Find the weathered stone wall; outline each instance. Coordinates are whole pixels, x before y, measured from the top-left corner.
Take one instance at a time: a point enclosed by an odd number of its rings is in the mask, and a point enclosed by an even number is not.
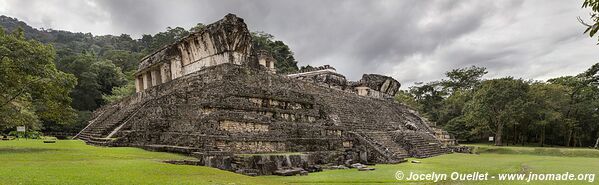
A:
[[[169,145],[199,148],[206,151],[217,150],[245,153],[284,151],[317,151],[343,149],[343,133],[349,130],[391,130],[406,129],[406,125],[415,125],[417,130],[424,132],[433,132],[417,115],[411,113],[408,108],[398,103],[365,97],[343,91],[320,86],[312,83],[271,74],[265,71],[228,64],[223,64],[209,68],[159,86],[149,91],[158,93],[145,97],[153,100],[146,102],[121,130],[122,145]]]
[[[142,60],[136,73],[136,87],[138,93],[149,88],[200,70],[206,67],[227,63],[241,65],[248,60],[251,54],[251,36],[243,20],[230,13],[221,20],[209,25],[197,32],[192,33],[188,36],[174,43],[164,47],[144,58]],[[274,60],[272,62],[274,68]]]

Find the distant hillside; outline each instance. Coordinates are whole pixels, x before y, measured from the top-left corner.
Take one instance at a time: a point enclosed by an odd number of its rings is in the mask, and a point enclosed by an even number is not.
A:
[[[49,40],[44,38],[48,38],[48,34],[46,34],[43,32],[36,29],[17,19],[9,17],[2,15],[0,15],[0,26],[4,28],[5,31],[11,32],[15,30],[19,27],[20,27],[24,30],[26,38],[32,38],[39,41],[46,43],[49,42],[47,41]]]
[[[1,15],[0,18],[0,26],[6,31],[11,32],[19,28],[19,27],[23,29],[26,38],[36,40],[45,43],[49,43],[54,45],[58,51],[65,49],[72,53],[93,52],[100,55],[108,49],[125,50],[133,52],[140,52],[149,47],[140,40],[133,40],[129,35],[125,34],[118,36],[109,35],[101,36],[94,36],[90,33],[73,32],[49,29],[36,29],[17,19]]]

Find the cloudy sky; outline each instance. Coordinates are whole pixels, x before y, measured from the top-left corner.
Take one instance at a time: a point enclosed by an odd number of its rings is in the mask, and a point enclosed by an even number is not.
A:
[[[392,0],[386,1],[344,0],[259,0],[255,1],[235,0],[194,1],[190,0],[111,0],[84,0],[80,1],[64,0],[2,0],[0,4],[0,14],[17,18],[37,28],[49,28],[97,34],[116,34],[127,33],[137,38],[142,34],[161,32],[168,26],[189,28],[199,22],[206,23],[214,22],[230,12],[244,18],[251,31],[265,31],[288,44],[293,50],[300,65],[320,65],[329,64],[352,80],[358,80],[363,73],[378,73],[392,76],[402,82],[403,87],[412,86],[413,82],[438,80],[450,69],[466,67],[473,65],[487,67],[489,71],[487,78],[509,76],[541,80],[564,75],[574,75],[583,71],[599,60],[599,46],[595,45],[596,40],[582,34],[584,27],[575,20],[578,16],[587,19],[589,10],[580,9],[582,0],[427,0]]]

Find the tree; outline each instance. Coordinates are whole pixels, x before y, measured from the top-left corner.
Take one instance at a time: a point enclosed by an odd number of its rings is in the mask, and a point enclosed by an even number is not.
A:
[[[444,99],[447,95],[447,93],[440,82],[435,81],[431,82],[417,86],[413,86],[409,88],[409,92],[412,94],[416,101],[419,105],[419,111],[424,112],[424,116],[425,116],[434,122],[438,122],[440,109],[442,107],[442,103]]]
[[[599,29],[599,0],[585,0],[583,3],[582,8],[590,8],[592,12],[590,14],[590,18],[592,22],[593,23],[588,24],[583,21],[580,17],[578,18],[579,22],[587,27],[588,28],[584,31],[585,35],[587,32],[591,38],[592,37],[596,34]]]
[[[483,76],[488,73],[484,67],[470,66],[472,67],[454,69],[444,74],[450,79],[446,80],[442,80],[442,83],[445,88],[449,90],[450,93],[460,90],[470,90],[480,83]]]
[[[465,119],[464,113],[466,105],[472,98],[472,91],[468,90],[458,90],[453,92],[450,96],[443,100],[442,106],[439,111],[439,120],[436,122],[441,125],[445,130],[451,134],[456,138],[469,141],[475,140],[475,136],[470,132],[475,128],[470,124],[468,124],[467,119]]]
[[[474,92],[472,99],[467,105],[466,112],[466,117],[470,123],[477,125],[478,132],[484,132],[488,131],[494,134],[495,138],[495,145],[500,146],[504,144],[502,139],[504,128],[508,125],[516,124],[525,109],[525,104],[527,96],[528,86],[523,80],[506,77],[508,78],[495,79],[483,81],[479,88]]]
[[[564,117],[565,107],[568,107],[568,96],[569,88],[565,86],[558,84],[540,82],[536,82],[531,85],[528,95],[530,99],[527,110],[528,115],[533,124],[534,130],[540,132],[539,134],[538,141],[540,146],[544,146],[546,144],[547,132],[547,127],[549,126],[553,128],[563,128],[563,126],[568,124]],[[561,134],[559,133],[553,133],[550,135],[555,136]]]
[[[86,110],[91,111],[105,104],[102,95],[108,95],[112,94],[112,89],[127,84],[125,76],[121,71],[121,69],[108,60],[100,59],[92,54],[78,54],[80,55],[70,56],[59,61],[58,65],[60,69],[66,72],[74,74],[77,78],[77,85],[70,94],[73,99],[73,107],[79,110]]]
[[[570,146],[578,144],[582,144],[579,138],[586,126],[586,131],[598,129],[594,125],[599,124],[594,119],[597,115],[597,101],[599,101],[599,89],[595,84],[594,78],[597,72],[595,70],[597,65],[595,65],[587,71],[576,76],[568,76],[556,78],[548,80],[550,83],[563,85],[563,86],[568,87],[567,98],[568,102],[565,107],[566,109],[564,113],[564,122],[567,123],[565,128],[566,134],[564,140],[565,141],[564,146]],[[596,136],[590,136],[594,138]]]
[[[128,71],[126,77],[127,75],[127,84],[122,86],[114,86],[110,94],[104,94],[102,97],[106,103],[112,103],[132,95],[136,92],[135,85],[134,75],[135,71]]]
[[[400,90],[396,93],[395,98],[395,100],[413,109],[417,109],[416,110],[420,109],[419,105],[414,96],[407,91],[405,90]]]
[[[546,82],[536,82],[510,78],[494,79],[483,81],[482,77],[487,73],[485,68],[475,66],[452,70],[446,73],[447,78],[441,80],[413,86],[409,90],[398,93],[396,100],[422,112],[429,120],[433,121],[460,140],[473,141],[479,141],[491,133],[499,140],[497,144],[514,144],[537,143],[541,146],[550,145],[577,146],[593,146],[597,143],[599,136],[599,64],[596,64],[577,76],[567,76],[551,79]]]
[[[314,67],[310,65],[305,65],[307,66],[301,66],[299,70],[302,71],[310,71],[316,69]]]
[[[69,105],[71,102],[71,98],[65,95],[75,86],[76,80],[74,76],[57,70],[54,64],[55,54],[53,47],[33,40],[26,40],[22,29],[19,29],[11,34],[6,34],[0,27],[0,131],[19,125],[23,125],[27,126],[31,129],[38,130],[42,128],[44,122],[54,122],[62,124],[73,123],[75,116],[75,112]]]
[[[202,31],[201,30],[206,27],[205,26],[203,23],[197,23],[196,25],[191,28],[190,29],[189,31],[190,33]]]
[[[167,31],[158,33],[153,36],[149,48],[147,49],[147,53],[150,53],[155,51],[169,44],[171,44],[180,39],[188,35],[189,35],[189,31],[188,31],[181,27],[174,27],[176,28],[167,27]]]
[[[124,50],[107,50],[101,57],[101,58],[109,60],[117,66],[120,67],[123,72],[133,71],[137,70],[138,64],[140,60],[144,55],[141,53]]]
[[[466,119],[463,117],[465,105],[472,99],[472,92],[481,82],[483,76],[488,73],[484,67],[470,66],[472,67],[454,69],[445,73],[447,80],[443,79],[441,85],[448,96],[442,100],[441,106],[439,109],[437,123],[445,128],[445,130],[453,134],[458,138],[468,140],[474,140],[473,136],[469,131],[473,129],[470,125],[466,124]]]
[[[288,46],[283,42],[278,40],[274,41],[274,36],[270,34],[262,32],[252,32],[252,47],[257,50],[265,50],[271,53],[276,60],[275,67],[278,73],[283,73],[281,74],[289,73],[293,73],[298,71],[297,62],[293,56],[294,54]]]

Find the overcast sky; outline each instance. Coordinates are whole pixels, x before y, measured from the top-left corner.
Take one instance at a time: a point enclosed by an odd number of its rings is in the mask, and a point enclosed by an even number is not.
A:
[[[0,14],[17,18],[37,28],[48,28],[97,34],[117,34],[126,33],[138,38],[143,34],[153,34],[166,28],[179,26],[189,28],[197,23],[211,23],[232,12],[245,19],[251,31],[264,31],[283,41],[291,47],[300,65],[320,65],[329,64],[352,80],[358,80],[363,73],[378,73],[392,76],[401,82],[403,87],[412,86],[413,82],[438,80],[449,70],[473,65],[487,67],[489,72],[487,78],[510,76],[522,78],[543,80],[558,76],[578,74],[599,61],[599,46],[595,45],[596,40],[582,34],[584,27],[575,20],[579,16],[587,20],[589,10],[581,9],[582,0],[500,0],[393,0],[387,1],[343,0],[265,0],[261,1],[233,0],[196,1],[188,0],[152,0],[148,1],[134,0],[34,0],[2,0],[0,4]]]

